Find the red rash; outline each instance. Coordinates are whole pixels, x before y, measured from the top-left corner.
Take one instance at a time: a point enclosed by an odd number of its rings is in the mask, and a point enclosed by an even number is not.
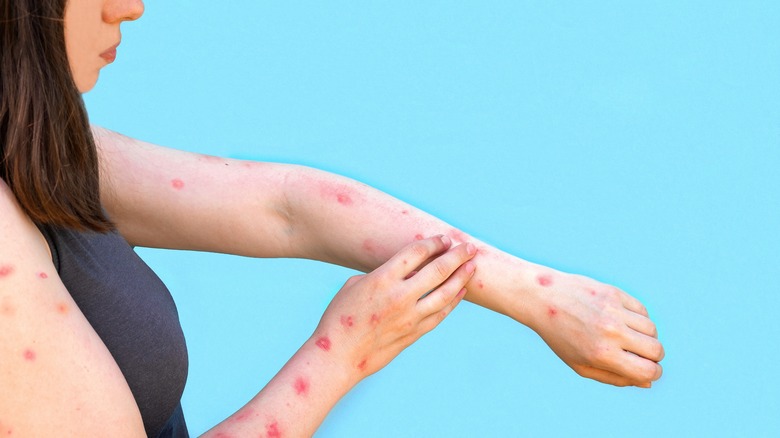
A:
[[[484,287],[484,283],[480,280],[479,279],[478,284],[479,289],[483,289]]]
[[[370,320],[371,323],[374,324],[378,324],[381,320],[381,318],[376,314],[372,314]]]
[[[278,426],[278,422],[274,422],[266,426],[266,434],[268,438],[279,438],[282,436]]]
[[[171,180],[171,185],[175,190],[179,190],[183,189],[184,185],[184,182],[180,179],[176,178],[176,179]]]
[[[41,272],[36,276],[41,279],[47,279],[48,277],[48,276],[45,272]]]
[[[402,213],[402,215],[408,215],[409,213],[409,211],[408,210],[404,210],[400,213]]]
[[[423,240],[424,238],[425,237],[421,234],[416,234],[414,237],[415,240]]]
[[[538,284],[544,287],[547,287],[553,284],[553,280],[551,276],[547,275],[538,275],[537,280]]]
[[[9,276],[10,275],[14,272],[14,268],[12,266],[8,265],[2,265],[4,266],[0,266],[0,278]]]
[[[338,195],[337,193],[337,201],[339,204],[346,205],[351,205],[353,202],[350,196],[346,194],[339,193]]]
[[[331,342],[329,338],[327,337],[321,337],[319,338],[318,338],[316,342],[315,341],[316,346],[325,351],[329,351],[331,347]]]
[[[24,359],[31,362],[36,360],[36,353],[32,350],[28,349],[24,351],[23,355]]]
[[[549,309],[548,307],[548,316],[552,318],[556,316],[558,312],[554,307],[550,307]]]
[[[361,371],[364,371],[366,367],[367,363],[367,359],[363,359],[357,366]]]
[[[66,303],[59,303],[57,306],[57,312],[63,315],[67,314],[69,309]]]
[[[351,316],[341,316],[340,320],[341,324],[345,327],[352,327],[354,324],[353,317]]]
[[[302,377],[298,377],[293,385],[297,395],[305,395],[307,394],[309,389],[309,385],[308,381],[304,378]]]
[[[592,289],[588,289],[588,293],[589,292],[591,296],[596,296],[596,291]]]

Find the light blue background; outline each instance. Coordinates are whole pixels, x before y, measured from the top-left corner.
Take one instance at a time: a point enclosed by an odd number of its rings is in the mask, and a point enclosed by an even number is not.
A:
[[[612,388],[577,377],[525,326],[470,304],[463,304],[439,329],[411,347],[387,368],[362,383],[339,404],[317,433],[320,437],[475,436],[764,436],[780,434],[780,384],[778,380],[780,217],[780,3],[772,1],[540,2],[516,1],[259,1],[150,0],[142,20],[126,25],[117,63],[104,71],[98,88],[86,97],[93,122],[151,142],[210,154],[308,164],[357,178],[424,209],[501,248],[528,259],[614,283],[643,300],[657,324],[667,352],[664,377],[650,390]],[[353,272],[311,261],[253,260],[221,255],[139,250],[170,287],[178,303],[191,354],[191,371],[183,402],[192,434],[200,433],[241,406],[263,386],[311,333],[331,296]]]

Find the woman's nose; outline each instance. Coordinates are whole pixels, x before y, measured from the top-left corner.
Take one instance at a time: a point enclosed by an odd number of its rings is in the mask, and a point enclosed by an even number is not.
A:
[[[103,20],[108,23],[115,23],[125,21],[131,21],[139,19],[144,11],[144,4],[142,0],[107,0],[103,10]]]

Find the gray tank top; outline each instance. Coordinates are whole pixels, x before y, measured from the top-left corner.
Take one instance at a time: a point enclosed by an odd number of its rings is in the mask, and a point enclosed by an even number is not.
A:
[[[187,375],[188,359],[186,346],[175,305],[168,289],[117,232],[104,234],[75,231],[52,226],[39,226],[51,249],[54,264],[64,284],[80,309],[113,356],[124,375],[139,407],[147,435],[151,437],[188,437],[180,402]]]

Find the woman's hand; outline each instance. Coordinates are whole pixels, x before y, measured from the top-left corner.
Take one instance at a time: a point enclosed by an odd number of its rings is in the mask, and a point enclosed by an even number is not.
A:
[[[438,325],[462,299],[466,292],[465,285],[473,275],[476,266],[469,260],[477,253],[473,244],[464,244],[453,247],[450,239],[443,235],[412,242],[372,273],[351,277],[331,302],[312,338],[314,344],[325,353],[334,355],[334,360],[346,360],[360,379],[384,367],[405,348]]]
[[[472,244],[453,247],[450,238],[437,236],[413,242],[404,248],[373,272],[351,278],[333,299],[314,334],[256,397],[232,416],[204,435],[209,437],[230,436],[311,436],[339,398],[366,376],[384,367],[406,347],[439,324],[462,299],[466,292],[464,287],[474,273],[474,264],[469,261],[477,251]]]
[[[581,376],[617,386],[636,386],[649,388],[652,382],[660,378],[662,373],[660,362],[664,356],[664,348],[657,338],[656,326],[649,318],[646,308],[637,300],[618,288],[601,283],[587,277],[551,271],[536,276],[536,303],[533,321],[530,325],[562,360]]]

